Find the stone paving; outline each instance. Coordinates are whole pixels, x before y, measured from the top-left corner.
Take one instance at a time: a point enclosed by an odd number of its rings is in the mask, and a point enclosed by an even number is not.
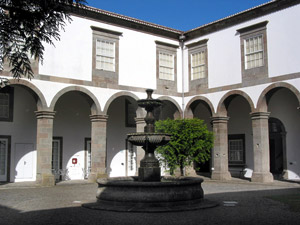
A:
[[[72,225],[87,224],[92,225],[96,224],[107,225],[121,224],[160,225],[167,225],[172,224],[176,225],[223,224],[300,224],[300,212],[294,212],[286,205],[276,201],[271,200],[266,196],[288,195],[292,194],[300,195],[300,184],[296,182],[282,182],[276,181],[272,184],[252,183],[248,181],[240,180],[234,180],[226,182],[219,182],[206,179],[203,184],[205,198],[211,200],[219,202],[219,207],[201,210],[164,213],[144,213],[110,212],[106,211],[92,210],[81,207],[81,204],[95,201],[95,198],[97,185],[88,183],[84,181],[63,182],[54,187],[38,187],[32,182],[0,185],[0,225],[27,225],[42,224]]]

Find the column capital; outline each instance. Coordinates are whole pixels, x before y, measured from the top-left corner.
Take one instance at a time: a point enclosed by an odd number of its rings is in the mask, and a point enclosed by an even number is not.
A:
[[[215,117],[211,117],[212,124],[213,123],[228,123],[229,119],[229,117],[225,116],[213,116]]]
[[[91,122],[107,122],[108,119],[108,115],[90,115]]]
[[[251,112],[250,115],[252,120],[265,119],[269,119],[270,112]]]
[[[135,117],[135,120],[136,124],[141,124],[146,123],[144,119],[144,117]]]
[[[54,119],[55,113],[57,112],[53,111],[35,111],[35,112],[37,119],[43,119],[45,118],[50,119]]]

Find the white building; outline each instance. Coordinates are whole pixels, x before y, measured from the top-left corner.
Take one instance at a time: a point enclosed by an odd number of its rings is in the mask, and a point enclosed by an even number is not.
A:
[[[137,163],[144,153],[126,144],[126,133],[142,131],[144,124],[144,111],[137,107],[135,100],[145,98],[145,89],[154,89],[154,97],[161,99],[165,103],[156,116],[161,119],[167,118],[196,117],[203,119],[216,136],[211,162],[204,166],[200,172],[210,172],[213,179],[229,179],[233,176],[241,176],[244,169],[246,177],[254,181],[269,182],[282,175],[285,179],[300,179],[300,114],[298,108],[300,104],[300,25],[300,0],[295,0],[273,1],[206,25],[184,32],[90,7],[83,9],[72,15],[73,22],[67,25],[65,32],[61,32],[61,40],[53,46],[45,45],[44,63],[33,62],[35,77],[31,80],[23,79],[19,81],[10,78],[11,85],[0,90],[0,182],[37,181],[43,185],[53,185],[54,179],[84,179],[88,177],[92,180],[105,175],[114,176],[135,175]],[[1,72],[1,76],[9,76],[8,68]]]

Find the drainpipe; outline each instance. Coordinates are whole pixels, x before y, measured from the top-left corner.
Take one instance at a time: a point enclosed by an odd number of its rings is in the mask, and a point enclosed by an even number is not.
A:
[[[182,56],[182,118],[185,118],[184,111],[185,104],[184,99],[184,50],[183,52],[184,48],[184,41],[186,38],[184,34],[181,34],[179,37],[180,44]]]

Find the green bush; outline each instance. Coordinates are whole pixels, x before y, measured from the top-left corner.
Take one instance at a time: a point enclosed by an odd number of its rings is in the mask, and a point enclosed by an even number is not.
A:
[[[156,150],[159,156],[161,163],[165,164],[169,169],[171,175],[173,175],[176,168],[180,168],[181,175],[184,176],[184,168],[193,164],[194,162],[199,163],[203,163],[210,159],[210,151],[213,146],[213,133],[209,131],[203,121],[199,119],[196,118],[192,119],[181,119],[173,120],[169,119],[155,122],[157,132],[167,133],[172,135],[171,140],[167,145],[158,147]]]

